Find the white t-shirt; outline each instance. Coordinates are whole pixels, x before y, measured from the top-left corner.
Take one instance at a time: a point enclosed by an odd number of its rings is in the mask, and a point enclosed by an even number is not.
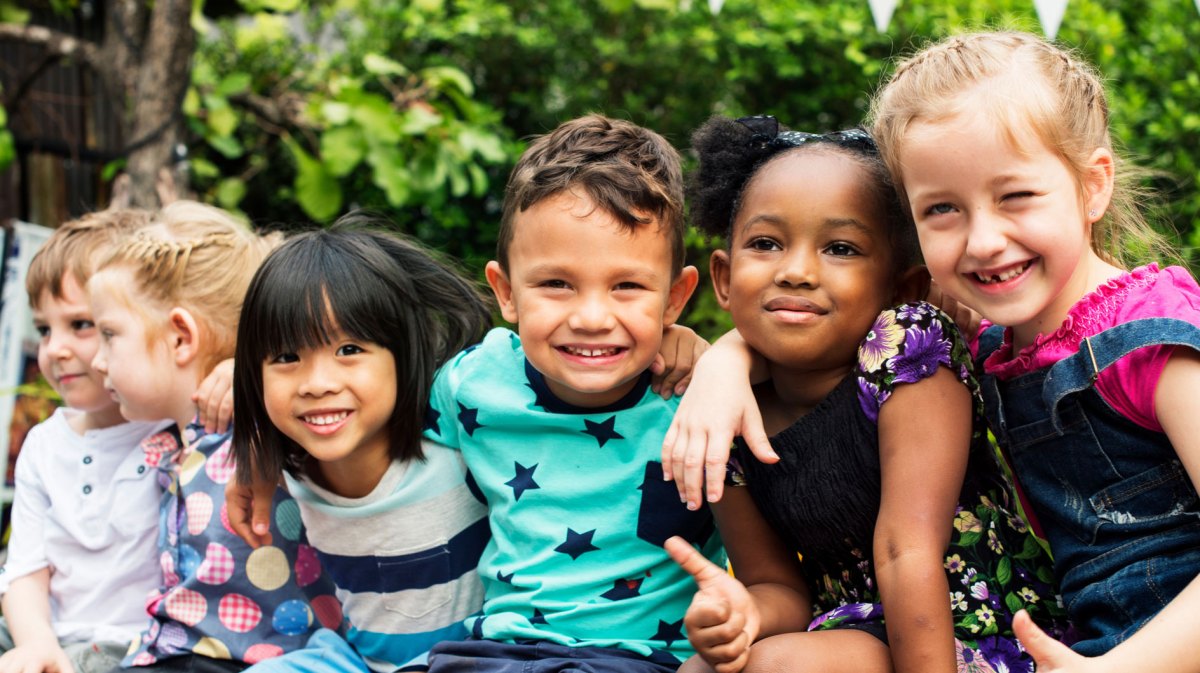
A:
[[[82,412],[61,407],[48,419],[29,431],[15,467],[16,487],[12,513],[12,530],[7,561],[0,573],[0,596],[7,591],[12,581],[49,566],[51,616],[57,636],[63,642],[131,641],[146,625],[145,599],[162,581],[157,555],[157,528],[161,492],[154,469],[139,446],[141,440],[165,426],[167,422],[132,422],[79,434],[69,425],[69,418]]]

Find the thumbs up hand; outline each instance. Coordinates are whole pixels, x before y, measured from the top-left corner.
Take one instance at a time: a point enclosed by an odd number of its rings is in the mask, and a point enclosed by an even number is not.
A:
[[[717,673],[736,673],[744,668],[749,657],[750,647],[758,635],[761,622],[758,608],[746,587],[720,567],[712,563],[681,538],[672,536],[664,545],[670,557],[694,578],[698,588],[684,619],[689,640],[702,659],[715,668]]]
[[[1027,652],[1033,657],[1037,664],[1036,669],[1043,673],[1062,673],[1081,672],[1090,669],[1087,658],[1075,652],[1065,645],[1052,638],[1036,625],[1028,613],[1023,610],[1014,615],[1013,627],[1014,632]]]

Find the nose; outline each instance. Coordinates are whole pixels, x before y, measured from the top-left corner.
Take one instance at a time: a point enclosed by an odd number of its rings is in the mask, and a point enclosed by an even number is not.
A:
[[[103,375],[107,376],[108,371],[107,366],[107,359],[103,348],[100,348],[97,352],[90,364],[91,368],[95,370]]]
[[[786,255],[781,261],[774,278],[775,284],[784,287],[815,287],[819,284],[818,259],[819,251],[795,248]]]
[[[71,357],[72,352],[68,345],[68,340],[64,334],[60,331],[50,331],[45,345],[46,351],[52,358],[59,359],[67,359]]]
[[[335,393],[341,388],[334,370],[336,366],[329,358],[315,357],[307,360],[299,388],[299,392],[302,396],[317,397]]]
[[[580,295],[574,302],[568,321],[568,326],[573,330],[585,332],[598,332],[610,330],[614,327],[614,316],[609,304],[610,299],[605,295],[598,293],[589,293]]]
[[[994,258],[1006,249],[1008,241],[1002,222],[986,213],[975,213],[972,218],[968,232],[968,238],[965,251],[966,255],[977,260],[986,260]]]

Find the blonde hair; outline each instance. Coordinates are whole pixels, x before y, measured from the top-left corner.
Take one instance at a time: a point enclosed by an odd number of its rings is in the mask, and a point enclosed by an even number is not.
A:
[[[39,249],[31,262],[26,279],[26,288],[31,306],[37,308],[43,291],[48,290],[53,298],[62,300],[63,280],[69,273],[81,287],[85,286],[99,263],[120,240],[151,221],[152,212],[135,209],[115,209],[90,213],[78,219],[65,222],[59,226]]]
[[[1151,254],[1177,259],[1162,237],[1147,224],[1141,205],[1145,193],[1138,186],[1146,172],[1122,160],[1115,151],[1109,127],[1109,109],[1100,74],[1089,64],[1069,52],[1031,34],[1013,31],[999,31],[956,35],[926,47],[899,64],[891,77],[874,98],[869,115],[872,132],[895,182],[906,212],[912,217],[903,182],[903,166],[899,157],[906,131],[916,122],[936,122],[960,114],[967,108],[988,111],[1013,147],[1019,147],[1017,130],[1028,129],[1067,163],[1081,189],[1091,156],[1099,147],[1112,151],[1116,168],[1116,182],[1110,205],[1103,217],[1092,225],[1091,248],[1109,263],[1131,266]]]
[[[196,318],[201,335],[200,365],[202,371],[208,372],[219,362],[233,356],[239,317],[244,294],[257,268],[282,237],[278,234],[260,236],[222,210],[192,201],[176,201],[161,210],[151,222],[119,245],[101,266],[101,271],[117,268],[128,270],[133,276],[134,289],[116,287],[112,282],[103,283],[102,291],[114,293],[143,318],[150,339],[159,333],[165,323],[162,313],[178,306],[187,310]]]

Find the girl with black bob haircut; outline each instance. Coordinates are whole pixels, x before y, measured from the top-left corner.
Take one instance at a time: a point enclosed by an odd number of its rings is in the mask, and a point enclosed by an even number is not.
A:
[[[282,475],[297,504],[316,558],[337,586],[348,628],[346,639],[330,631],[320,631],[306,648],[282,655],[289,670],[357,670],[422,668],[429,648],[438,640],[467,637],[463,621],[482,607],[482,585],[475,570],[489,535],[485,506],[470,482],[459,452],[421,439],[432,381],[438,368],[462,349],[479,341],[491,323],[488,305],[476,286],[417,244],[381,229],[382,223],[354,213],[339,220],[331,229],[304,233],[287,240],[261,265],[245,297],[238,332],[234,372],[236,481],[227,487],[231,527],[251,543],[265,540],[258,523],[286,513],[269,511],[271,499],[262,497],[263,484],[273,487]],[[415,616],[397,623],[396,614]],[[404,570],[380,573],[385,566]]]

